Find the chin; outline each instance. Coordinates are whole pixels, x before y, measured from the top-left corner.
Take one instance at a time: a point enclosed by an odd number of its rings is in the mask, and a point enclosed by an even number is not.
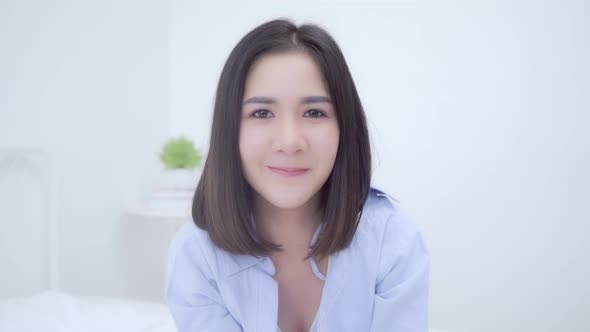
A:
[[[310,191],[300,191],[295,188],[283,187],[281,188],[271,189],[262,191],[261,195],[263,199],[264,199],[274,206],[278,208],[285,209],[295,209],[300,207],[307,203],[311,199],[315,193]]]

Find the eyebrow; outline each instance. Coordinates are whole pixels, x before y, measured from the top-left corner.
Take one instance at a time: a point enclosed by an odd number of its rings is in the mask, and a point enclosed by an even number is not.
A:
[[[243,102],[243,105],[251,103],[270,104],[278,103],[275,98],[267,97],[255,96],[247,99]],[[301,101],[302,104],[323,103],[323,102],[328,103],[332,103],[331,98],[324,96],[308,96],[302,98]]]

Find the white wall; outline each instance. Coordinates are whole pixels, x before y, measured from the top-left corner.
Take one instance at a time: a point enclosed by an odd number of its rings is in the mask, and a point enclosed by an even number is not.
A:
[[[141,195],[159,169],[156,153],[169,134],[168,75],[168,53],[169,33],[168,6],[166,1],[9,1],[3,0],[0,4],[0,146],[39,146],[48,150],[53,157],[59,179],[60,273],[62,289],[75,293],[111,295],[128,295],[132,289],[125,277],[121,249],[129,241],[121,236],[123,222],[122,211]],[[2,229],[13,229],[20,226],[12,220],[2,219]]]
[[[322,24],[335,36],[346,56],[368,115],[375,152],[375,177],[414,216],[424,231],[432,255],[431,326],[465,331],[585,331],[590,325],[590,284],[589,244],[583,240],[590,232],[589,177],[585,171],[590,169],[589,101],[588,96],[590,85],[588,3],[583,1],[304,1],[289,3],[265,1],[232,2],[228,1],[202,2],[174,0],[171,7],[170,86],[172,134],[189,133],[202,147],[207,145],[214,92],[220,70],[232,47],[249,29],[273,17],[288,16],[300,23],[310,20]]]

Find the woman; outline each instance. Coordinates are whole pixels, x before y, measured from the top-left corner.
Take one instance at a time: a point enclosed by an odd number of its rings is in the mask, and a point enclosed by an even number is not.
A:
[[[343,55],[333,38],[319,26],[307,24],[298,27],[287,20],[274,20],[257,27],[241,39],[230,55],[221,73],[216,95],[209,152],[193,201],[193,220],[178,232],[170,248],[166,294],[166,299],[179,331],[283,331],[427,331],[429,256],[419,229],[384,193],[371,187],[371,154],[364,111]]]

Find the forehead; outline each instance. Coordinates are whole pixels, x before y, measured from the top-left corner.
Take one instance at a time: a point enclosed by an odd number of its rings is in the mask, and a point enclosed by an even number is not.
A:
[[[282,97],[317,94],[322,94],[327,95],[327,90],[319,67],[313,58],[309,55],[303,52],[290,52],[286,53],[270,54],[262,56],[251,67],[246,78],[244,94],[244,99],[250,96],[259,95]]]

